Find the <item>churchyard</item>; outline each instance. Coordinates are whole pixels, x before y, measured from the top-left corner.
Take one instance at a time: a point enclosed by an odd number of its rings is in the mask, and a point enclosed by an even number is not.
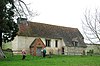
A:
[[[60,55],[52,55],[51,57],[49,56],[44,57],[46,58],[40,57],[39,57],[28,55],[27,56],[25,60],[21,60],[22,56],[20,55],[13,55],[13,57],[8,55],[7,58],[3,59],[0,59],[0,66],[100,66],[100,56],[74,56]]]

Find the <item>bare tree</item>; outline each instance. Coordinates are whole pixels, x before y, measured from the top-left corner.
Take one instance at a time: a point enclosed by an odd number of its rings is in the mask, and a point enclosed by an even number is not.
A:
[[[15,19],[19,17],[20,18],[27,18],[27,19],[31,17],[34,17],[40,15],[38,13],[33,11],[34,10],[29,9],[28,5],[29,7],[29,4],[27,4],[22,0],[14,0],[15,12]]]
[[[99,9],[96,9],[92,10],[86,10],[84,14],[84,17],[82,21],[82,25],[83,31],[86,37],[90,42],[94,44],[95,43],[100,43],[100,10]]]
[[[4,58],[2,57],[4,57],[4,53],[2,51],[2,42],[6,42],[4,43],[12,41],[17,34],[18,30],[18,26],[14,19],[19,18],[24,18],[22,17],[27,18],[29,17],[27,16],[36,16],[37,15],[36,12],[34,13],[28,9],[27,4],[22,0],[0,0],[0,9],[1,7],[0,12],[0,57]]]

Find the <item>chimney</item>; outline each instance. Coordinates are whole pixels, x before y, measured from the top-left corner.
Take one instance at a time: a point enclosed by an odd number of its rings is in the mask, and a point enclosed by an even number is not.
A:
[[[27,22],[27,18],[17,18],[17,22],[18,24],[22,23],[26,23]]]

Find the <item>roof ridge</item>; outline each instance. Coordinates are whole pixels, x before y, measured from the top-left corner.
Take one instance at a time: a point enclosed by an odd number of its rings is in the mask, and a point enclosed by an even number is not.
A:
[[[42,24],[46,25],[58,27],[67,28],[73,29],[77,29],[79,28],[69,27],[63,26],[50,24],[45,23],[37,22],[28,21],[28,22],[33,23],[41,24],[44,25]]]
[[[51,38],[53,39],[56,38],[54,39],[63,38],[64,41],[67,46],[68,42],[71,46],[72,40],[73,38],[78,37],[79,37],[80,45],[81,43],[83,46],[84,42],[85,41],[80,41],[80,39],[83,40],[82,37],[83,37],[79,30],[76,28],[67,27],[54,25],[48,24],[43,23],[35,22],[28,21],[29,25],[29,26],[23,26],[21,25],[25,25],[26,24],[19,25],[21,26],[23,27],[20,28],[19,36],[20,35],[21,36],[22,34],[22,36],[26,35],[30,37],[38,37]],[[30,27],[28,28],[27,29],[26,31],[26,28],[27,27]]]

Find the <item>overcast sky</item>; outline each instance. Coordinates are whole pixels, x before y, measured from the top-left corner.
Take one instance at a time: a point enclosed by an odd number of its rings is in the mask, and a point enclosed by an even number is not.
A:
[[[27,3],[32,3],[29,5],[32,10],[33,8],[33,11],[36,11],[41,15],[31,18],[31,21],[36,22],[46,23],[49,24],[58,25],[68,27],[78,28],[82,33],[81,21],[83,17],[83,14],[86,9],[91,9],[100,8],[100,0],[22,0],[25,1]]]

